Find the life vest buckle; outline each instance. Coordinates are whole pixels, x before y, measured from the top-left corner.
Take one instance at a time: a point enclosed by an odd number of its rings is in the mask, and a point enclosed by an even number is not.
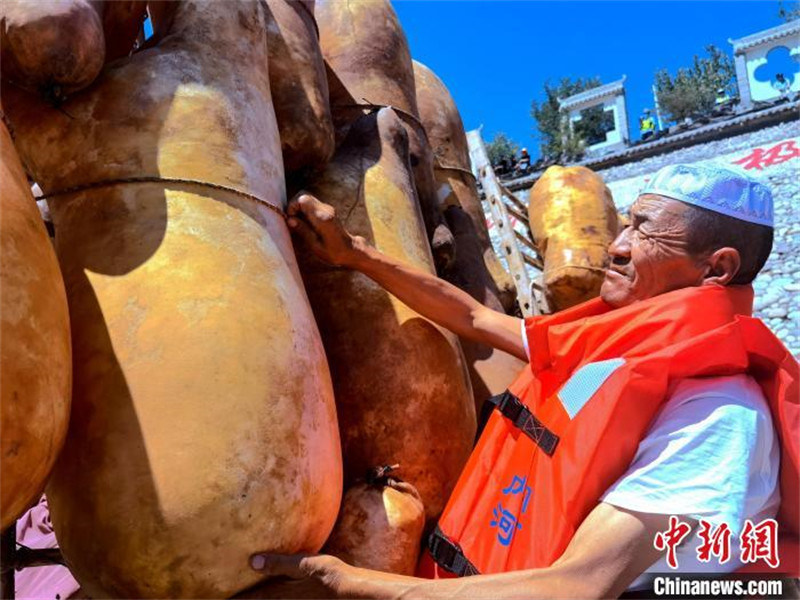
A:
[[[548,456],[552,456],[560,438],[551,431],[540,421],[536,417],[524,403],[510,391],[507,390],[501,394],[490,398],[487,402],[488,406],[494,407],[517,428],[534,441]]]
[[[519,399],[508,391],[505,391],[501,396],[500,400],[497,406],[500,412],[514,424],[517,428],[522,429],[530,412]]]
[[[428,541],[428,548],[431,555],[435,562],[445,570],[455,574],[460,577],[480,574],[478,570],[466,557],[459,545],[455,543],[445,536],[438,525],[429,536]]]

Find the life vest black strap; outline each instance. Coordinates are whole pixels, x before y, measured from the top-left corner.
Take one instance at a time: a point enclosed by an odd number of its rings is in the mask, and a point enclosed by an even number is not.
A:
[[[501,394],[489,398],[482,406],[478,437],[482,431],[491,413],[495,408],[538,445],[548,456],[552,456],[560,438],[551,431],[535,417],[529,409],[512,393],[507,390]]]
[[[428,548],[434,561],[442,568],[460,577],[476,575],[480,573],[475,566],[468,560],[459,546],[447,538],[437,526],[428,538]]]

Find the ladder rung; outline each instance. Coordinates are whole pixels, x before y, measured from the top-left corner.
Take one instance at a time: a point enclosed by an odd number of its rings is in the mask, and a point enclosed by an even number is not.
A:
[[[542,262],[535,258],[530,256],[526,253],[522,253],[523,260],[527,263],[541,271],[543,271],[543,266]]]
[[[523,223],[527,227],[529,227],[529,221],[527,216],[521,213],[515,209],[507,205],[505,206],[506,210],[517,219]]]

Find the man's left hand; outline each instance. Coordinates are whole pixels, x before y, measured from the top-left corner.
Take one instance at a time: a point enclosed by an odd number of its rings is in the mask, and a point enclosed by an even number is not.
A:
[[[255,554],[250,559],[251,568],[263,574],[270,579],[253,590],[253,595],[246,593],[244,597],[283,597],[302,598],[306,597],[325,598],[354,597],[345,589],[349,573],[353,568],[334,556],[297,554],[293,555]],[[278,580],[273,583],[272,579],[283,577],[293,581]]]
[[[351,566],[332,556],[284,555],[256,554],[251,559],[251,567],[270,577],[289,577],[304,589],[304,595],[292,595],[285,589],[270,592],[272,581],[259,587],[268,594],[248,597],[343,598],[363,598],[386,599],[392,598],[459,599],[467,597],[477,599],[521,598],[546,600],[555,597],[584,599],[618,597],[634,579],[663,555],[665,551],[656,549],[654,543],[655,534],[666,529],[669,522],[669,514],[638,513],[601,502],[585,519],[562,556],[548,568],[532,569],[451,579],[430,580],[386,573]]]
[[[250,563],[253,569],[271,578],[240,596],[248,598],[355,598],[384,599],[404,597],[430,597],[423,587],[432,583],[428,580],[359,568],[347,564],[336,557],[324,555],[281,555],[261,553],[252,556]]]

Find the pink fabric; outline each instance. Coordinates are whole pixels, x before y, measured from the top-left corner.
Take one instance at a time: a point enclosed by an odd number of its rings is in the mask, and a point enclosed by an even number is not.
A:
[[[77,591],[80,586],[66,567],[59,565],[26,568],[15,573],[15,591],[17,600],[65,600]],[[17,543],[29,548],[35,549],[56,548],[58,544],[52,527],[47,500],[44,494],[39,502],[29,510],[17,521],[16,528]]]

